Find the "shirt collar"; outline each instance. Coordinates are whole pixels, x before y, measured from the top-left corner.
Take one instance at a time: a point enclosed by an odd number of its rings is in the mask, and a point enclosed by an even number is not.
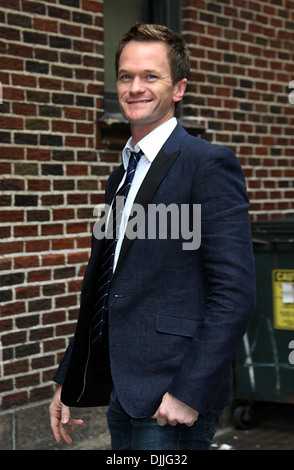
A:
[[[139,152],[141,149],[144,154],[149,162],[152,163],[159,151],[175,128],[177,124],[177,119],[174,117],[155,129],[147,135],[142,139],[133,147],[132,142],[132,137],[130,137],[125,146],[122,153],[123,164],[125,169],[127,168],[131,152]]]

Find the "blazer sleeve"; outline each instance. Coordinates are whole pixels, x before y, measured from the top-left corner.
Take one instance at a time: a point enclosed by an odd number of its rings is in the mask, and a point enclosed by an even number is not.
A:
[[[74,339],[72,338],[68,347],[66,350],[64,355],[53,378],[54,381],[59,384],[63,384],[66,375],[70,360],[73,346],[73,343]]]
[[[200,340],[194,338],[168,391],[185,403],[204,414],[208,408],[217,403],[224,380],[231,372],[231,365],[239,344],[247,328],[255,306],[255,272],[250,223],[248,212],[249,203],[242,169],[234,153],[229,148],[212,145],[210,150],[205,154],[195,175],[194,194],[193,198],[195,203],[201,201],[201,256],[208,290],[206,308]]]

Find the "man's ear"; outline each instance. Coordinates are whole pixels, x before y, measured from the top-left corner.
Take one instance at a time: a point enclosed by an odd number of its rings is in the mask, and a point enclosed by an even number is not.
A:
[[[173,101],[176,103],[181,101],[183,97],[186,90],[187,84],[187,79],[185,78],[181,80],[175,85],[175,92],[173,97]]]

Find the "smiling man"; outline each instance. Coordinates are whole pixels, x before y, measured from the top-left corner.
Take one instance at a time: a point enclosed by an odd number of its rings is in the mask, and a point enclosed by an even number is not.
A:
[[[117,87],[121,112],[130,123],[132,130],[132,141],[134,145],[145,136],[162,124],[166,122],[174,116],[175,104],[181,101],[185,91],[187,83],[187,77],[173,83],[168,57],[168,50],[165,43],[156,41],[144,42],[131,41],[123,49],[120,57],[119,64]]]
[[[116,57],[117,89],[121,112],[130,123],[131,136],[122,152],[123,163],[110,175],[107,185],[105,199],[107,205],[112,205],[114,215],[118,213],[117,196],[123,197],[124,203],[117,237],[92,238],[92,251],[83,283],[80,313],[74,338],[67,350],[55,376],[58,385],[50,407],[52,430],[58,443],[62,437],[71,444],[67,430],[83,422],[71,418],[70,407],[109,405],[107,415],[113,450],[134,449],[204,450],[209,449],[222,409],[230,403],[233,358],[251,317],[255,303],[254,265],[245,181],[238,160],[231,150],[191,136],[181,127],[174,116],[175,109],[185,93],[189,71],[189,56],[187,47],[181,36],[162,26],[137,24],[119,41]],[[150,205],[189,207],[192,215],[194,204],[201,205],[201,244],[194,250],[184,250],[183,236],[171,237],[173,226],[166,226],[167,237],[140,237],[129,239],[126,234],[132,207],[138,204],[143,208],[147,227]]]

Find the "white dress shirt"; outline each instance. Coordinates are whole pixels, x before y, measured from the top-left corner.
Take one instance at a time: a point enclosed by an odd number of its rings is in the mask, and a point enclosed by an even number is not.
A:
[[[153,161],[160,150],[177,125],[177,120],[173,117],[147,135],[136,144],[134,148],[132,145],[132,137],[128,140],[122,153],[122,159],[125,170],[127,170],[129,159],[132,152],[138,152],[142,150],[143,154],[140,159],[135,172],[134,178],[131,185],[123,212],[120,225],[119,234],[116,247],[114,260],[113,271],[115,270],[126,228],[131,209],[138,191]],[[123,183],[126,175],[126,171],[125,174],[119,186],[120,187]]]

